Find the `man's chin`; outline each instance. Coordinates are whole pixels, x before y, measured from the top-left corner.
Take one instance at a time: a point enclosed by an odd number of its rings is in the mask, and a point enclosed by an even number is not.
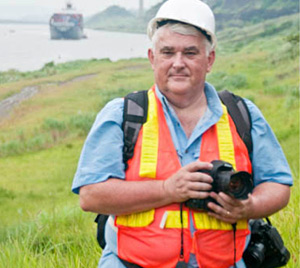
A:
[[[175,93],[181,93],[183,94],[190,89],[191,89],[191,85],[185,81],[173,81],[169,83],[168,82],[168,86],[169,90]]]

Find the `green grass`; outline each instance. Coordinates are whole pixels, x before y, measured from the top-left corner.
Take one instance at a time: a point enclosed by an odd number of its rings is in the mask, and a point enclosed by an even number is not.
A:
[[[101,252],[96,243],[93,216],[84,213],[79,209],[77,197],[70,192],[70,187],[75,170],[82,144],[82,140],[75,140],[71,143],[38,152],[0,159],[1,176],[0,191],[0,208],[1,212],[0,235],[0,267],[54,267],[95,267]],[[90,256],[96,256],[87,260],[82,256]]]
[[[77,196],[69,192],[82,145],[96,115],[106,102],[116,97],[121,97],[131,91],[149,88],[153,82],[153,75],[149,64],[145,58],[113,62],[106,60],[78,61],[56,65],[49,63],[42,70],[23,73],[13,71],[0,74],[0,101],[18,92],[24,87],[30,85],[39,85],[39,92],[33,97],[15,108],[9,116],[0,122],[0,267],[6,268],[63,267],[96,267],[101,251],[97,245],[95,237],[96,227],[93,221],[94,215],[80,211]],[[293,255],[286,268],[300,268],[299,253],[299,103],[298,51],[294,46],[295,27],[290,27],[276,35],[269,35],[265,39],[259,27],[249,29],[248,37],[243,39],[236,31],[229,36],[224,36],[218,47],[216,63],[208,79],[219,90],[226,88],[252,100],[260,108],[276,134],[288,159],[295,181],[289,205],[283,210],[271,217],[273,223],[282,235],[286,245]],[[73,79],[90,74],[94,75],[72,82]],[[237,41],[231,46],[230,37]],[[289,20],[285,19],[280,25]]]
[[[1,247],[0,262],[4,267],[12,268],[19,267],[45,267],[49,268],[66,267],[96,267],[98,260],[97,256],[100,257],[101,252],[96,244],[93,234],[86,232],[86,228],[92,229],[92,218],[85,215],[77,208],[65,206],[63,209],[59,208],[50,212],[43,211],[36,215],[33,222],[29,223],[22,223],[13,228],[7,228],[6,232],[1,234],[1,240],[0,245]],[[83,256],[94,256],[94,258],[85,259]]]

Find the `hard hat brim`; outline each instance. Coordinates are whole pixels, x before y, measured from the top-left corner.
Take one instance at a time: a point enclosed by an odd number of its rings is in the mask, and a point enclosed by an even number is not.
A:
[[[150,40],[152,40],[152,38],[155,32],[159,27],[158,24],[163,21],[174,21],[174,22],[178,21],[178,23],[182,23],[187,24],[193,26],[197,29],[209,36],[210,40],[209,39],[214,49],[216,46],[216,39],[215,35],[206,29],[203,28],[191,23],[190,22],[183,19],[179,20],[177,20],[169,18],[155,17],[149,21],[147,29],[147,34]]]

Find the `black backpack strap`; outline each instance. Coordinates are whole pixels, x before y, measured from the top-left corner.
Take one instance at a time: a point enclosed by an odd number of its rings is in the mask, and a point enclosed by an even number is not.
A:
[[[251,128],[252,126],[250,114],[247,106],[245,102],[241,97],[234,94],[226,90],[224,90],[217,93],[223,103],[227,108],[230,115],[234,122],[237,129],[238,133],[244,142],[248,150],[249,155],[252,151],[252,147]]]
[[[141,126],[147,121],[148,103],[148,98],[147,91],[139,91],[128,94],[124,99],[124,104],[123,121],[122,128],[124,133],[124,137],[123,160],[127,169],[127,161],[132,158],[135,145]],[[105,226],[109,215],[98,214],[95,220],[97,224],[97,241],[103,250],[106,244],[105,237]],[[127,263],[126,267],[140,267],[133,264]]]
[[[138,91],[128,94],[124,99],[123,125],[122,126],[124,134],[123,160],[127,169],[127,162],[133,155],[134,148],[141,126],[147,121],[148,103],[148,98],[147,91]]]
[[[101,248],[104,249],[105,245],[106,245],[105,236],[105,225],[109,216],[109,215],[98,214],[94,221],[97,223],[97,240]]]

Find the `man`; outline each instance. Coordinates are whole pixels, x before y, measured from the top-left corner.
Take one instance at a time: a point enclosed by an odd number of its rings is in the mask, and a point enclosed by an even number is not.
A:
[[[292,180],[290,170],[280,147],[272,131],[255,105],[246,99],[252,122],[253,151],[251,161],[246,148],[232,125],[226,109],[221,103],[213,86],[205,82],[206,75],[212,68],[215,58],[215,50],[214,17],[209,7],[199,0],[169,0],[161,7],[156,16],[148,25],[148,34],[153,43],[153,48],[149,49],[148,56],[154,72],[155,86],[148,91],[149,105],[147,122],[143,126],[136,143],[133,158],[128,161],[126,172],[122,157],[123,139],[122,125],[123,107],[123,99],[116,99],[107,104],[98,116],[88,136],[83,149],[73,184],[73,191],[80,194],[80,203],[82,210],[111,215],[106,225],[105,236],[107,244],[100,260],[99,267],[107,268],[142,267],[149,268],[157,267],[161,268],[188,267],[214,268],[245,267],[242,256],[248,241],[249,235],[247,220],[269,216],[288,204]],[[211,160],[221,159],[231,163],[238,170],[253,171],[255,188],[246,200],[238,200],[222,192],[218,193],[210,192],[212,179],[208,174],[197,171],[212,168]],[[182,204],[189,199],[205,199],[209,197],[214,198],[218,203],[208,202],[209,211],[195,211]]]

